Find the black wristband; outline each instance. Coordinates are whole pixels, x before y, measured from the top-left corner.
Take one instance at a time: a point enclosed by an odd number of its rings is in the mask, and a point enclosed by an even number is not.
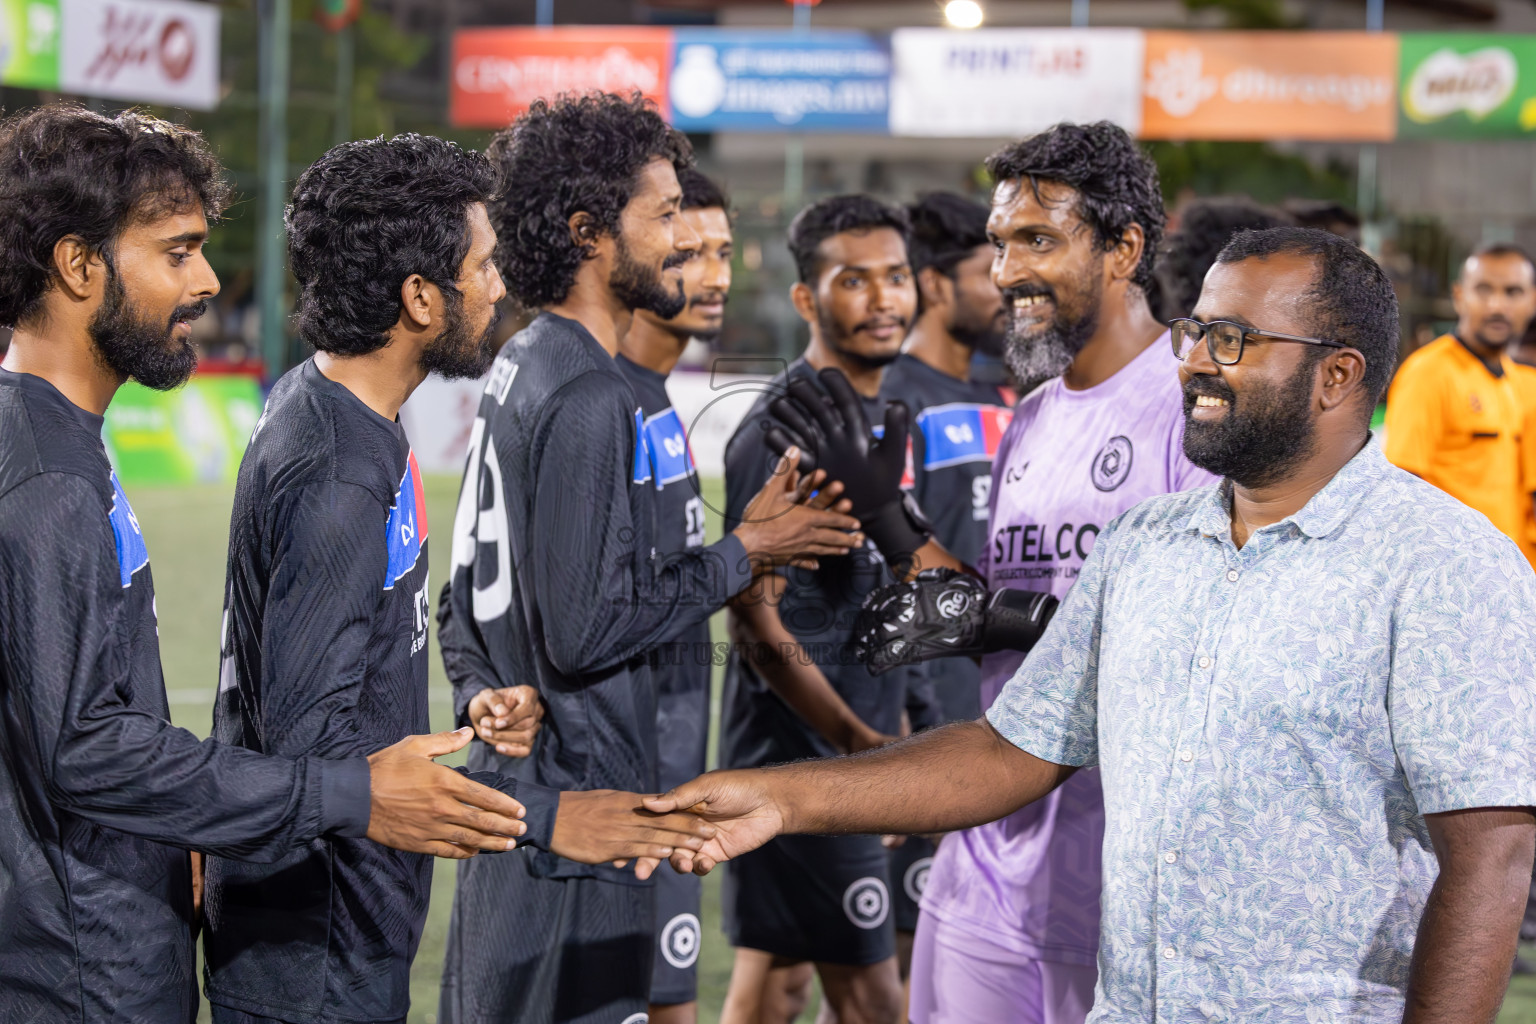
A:
[[[908,495],[904,494],[900,500],[890,502],[874,511],[860,516],[861,527],[899,578],[903,576],[915,553],[929,541],[931,533]]]
[[[1029,651],[1042,635],[1058,603],[1055,597],[1044,593],[1004,588],[993,592],[988,602],[981,644],[983,653],[990,653],[1003,650]]]

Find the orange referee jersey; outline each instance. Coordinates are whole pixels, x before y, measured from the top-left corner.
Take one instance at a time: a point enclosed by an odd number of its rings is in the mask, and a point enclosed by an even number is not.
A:
[[[1501,355],[1502,374],[1497,376],[1453,335],[1445,335],[1410,355],[1401,365],[1390,388],[1385,421],[1385,454],[1391,462],[1417,475],[1487,516],[1494,525],[1517,543],[1535,566],[1536,550],[1531,533],[1532,497],[1526,462],[1536,463],[1524,449],[1527,393],[1536,398],[1536,381],[1516,377],[1530,370]]]

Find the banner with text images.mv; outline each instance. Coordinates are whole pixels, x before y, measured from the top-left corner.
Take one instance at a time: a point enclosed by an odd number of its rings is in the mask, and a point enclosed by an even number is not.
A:
[[[986,29],[963,32],[941,29],[899,29],[892,34],[893,70],[890,131],[901,136],[1011,138],[1038,132],[1058,122],[1110,120],[1136,135],[1142,119],[1141,76],[1144,47],[1141,31],[1106,29]]]
[[[0,0],[0,82],[15,85],[132,102],[150,102],[188,109],[215,109],[219,100],[220,15],[217,5],[189,0]]]
[[[808,130],[887,133],[892,58],[884,40],[857,31],[821,31],[812,33],[733,31],[677,28],[669,89],[672,123],[686,131],[743,130]]]

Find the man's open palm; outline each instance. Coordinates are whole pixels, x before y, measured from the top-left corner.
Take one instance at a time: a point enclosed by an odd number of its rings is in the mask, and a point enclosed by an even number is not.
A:
[[[715,865],[755,849],[780,833],[784,827],[783,814],[772,798],[763,772],[757,769],[710,772],[659,796],[645,798],[644,805],[653,812],[668,813],[677,810],[691,811],[718,827],[716,834],[697,851],[677,849],[670,858],[673,868],[684,873],[707,874]]]

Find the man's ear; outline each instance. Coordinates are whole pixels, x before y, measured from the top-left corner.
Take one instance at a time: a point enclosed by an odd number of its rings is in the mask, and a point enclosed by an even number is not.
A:
[[[954,301],[955,283],[949,276],[932,267],[924,267],[916,276],[922,309],[950,306]]]
[[[584,259],[593,259],[597,254],[597,248],[599,241],[604,234],[596,218],[586,211],[577,211],[568,218],[568,227],[573,244],[582,251]]]
[[[790,297],[797,314],[808,324],[815,324],[818,319],[814,294],[810,286],[802,282],[797,282],[791,286]]]
[[[107,271],[106,262],[101,253],[94,251],[78,236],[68,235],[56,241],[53,252],[54,271],[60,287],[71,298],[78,301],[90,298],[104,283]]]
[[[1146,243],[1145,233],[1139,224],[1132,223],[1123,232],[1118,242],[1109,250],[1106,262],[1111,281],[1129,280],[1133,278],[1139,265]]]
[[[401,308],[400,321],[403,327],[420,331],[430,329],[443,306],[443,297],[437,285],[427,280],[419,274],[412,274],[400,285]]]
[[[1463,311],[1462,307],[1463,297],[1463,290],[1461,281],[1459,279],[1453,283],[1451,289],[1451,294],[1454,310],[1459,318]]]
[[[1325,411],[1341,406],[1363,393],[1366,361],[1362,353],[1352,348],[1330,350],[1328,355],[1322,361],[1322,392],[1320,400]]]

